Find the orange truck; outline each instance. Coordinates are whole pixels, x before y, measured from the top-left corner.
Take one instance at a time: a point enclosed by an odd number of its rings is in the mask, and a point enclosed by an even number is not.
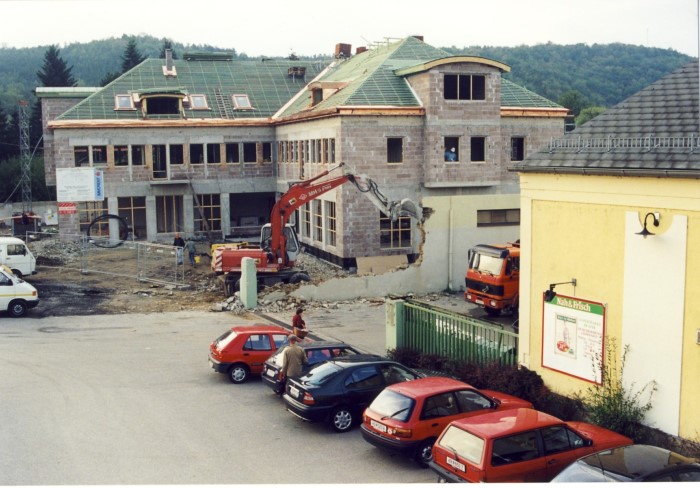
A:
[[[503,312],[517,315],[519,302],[519,271],[520,245],[519,241],[502,245],[492,245],[480,244],[470,249],[468,255],[468,267],[465,279],[466,287],[464,294],[466,300],[482,306],[489,315],[498,316]]]

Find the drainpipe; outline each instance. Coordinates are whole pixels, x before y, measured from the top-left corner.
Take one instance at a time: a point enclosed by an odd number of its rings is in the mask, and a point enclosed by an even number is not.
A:
[[[452,199],[450,199],[450,206],[448,212],[448,271],[447,275],[448,277],[448,282],[447,287],[450,292],[454,291],[453,290],[452,283],[452,254],[453,222]]]

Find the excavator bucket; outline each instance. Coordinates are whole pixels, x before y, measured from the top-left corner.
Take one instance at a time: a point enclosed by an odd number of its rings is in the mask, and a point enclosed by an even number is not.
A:
[[[405,198],[399,202],[394,202],[392,206],[392,211],[390,217],[392,221],[396,220],[400,217],[405,217],[407,216],[415,219],[419,221],[423,221],[423,215],[421,207],[409,199]]]

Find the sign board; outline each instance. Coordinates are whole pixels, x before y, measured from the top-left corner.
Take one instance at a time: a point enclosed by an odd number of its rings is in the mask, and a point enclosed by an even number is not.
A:
[[[74,202],[58,202],[58,214],[62,215],[77,214],[77,204]]]
[[[104,173],[102,169],[90,168],[56,168],[56,178],[57,202],[76,202],[99,201],[104,200]]]
[[[551,302],[544,302],[543,313],[542,366],[588,381],[597,383],[601,383],[601,372],[600,367],[604,357],[603,343],[605,319],[605,306],[602,304],[556,294]]]

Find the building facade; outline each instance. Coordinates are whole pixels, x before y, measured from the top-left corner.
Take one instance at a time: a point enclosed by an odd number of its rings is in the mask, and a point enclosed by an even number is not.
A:
[[[697,379],[700,374],[700,306],[695,298],[700,291],[700,278],[692,272],[699,269],[700,229],[700,146],[698,140],[698,67],[697,60],[673,72],[515,166],[520,175],[522,224],[520,332],[521,340],[520,363],[538,372],[549,386],[563,394],[575,394],[600,381],[600,361],[609,366],[621,365],[625,348],[624,383],[631,393],[643,391],[639,401],[645,404],[653,387],[657,387],[645,422],[668,433],[697,441],[700,424],[696,409],[700,396]],[[606,356],[613,341],[616,345],[615,357]]]
[[[566,109],[500,77],[510,68],[494,60],[467,56],[452,56],[413,37],[350,53],[350,46],[338,44],[332,63],[291,60],[238,60],[224,54],[185,54],[181,60],[151,58],[56,116],[54,104],[66,102],[47,89],[36,89],[45,109],[45,150],[47,184],[56,184],[60,170],[81,167],[103,168],[105,200],[76,202],[77,213],[59,216],[61,232],[82,233],[95,216],[107,212],[125,218],[137,239],[170,240],[176,231],[189,235],[214,233],[220,238],[232,238],[268,221],[274,200],[293,183],[332,169],[331,175],[349,172],[369,177],[388,200],[410,199],[418,204],[424,197],[474,196],[475,207],[461,210],[472,214],[484,229],[506,227],[517,237],[519,220],[517,175],[508,171],[509,165],[563,134]],[[381,212],[352,185],[343,185],[305,204],[296,215],[296,229],[307,250],[346,268],[356,267],[358,258],[404,255],[411,261],[419,260],[423,238],[419,223],[405,216],[394,222]]]

